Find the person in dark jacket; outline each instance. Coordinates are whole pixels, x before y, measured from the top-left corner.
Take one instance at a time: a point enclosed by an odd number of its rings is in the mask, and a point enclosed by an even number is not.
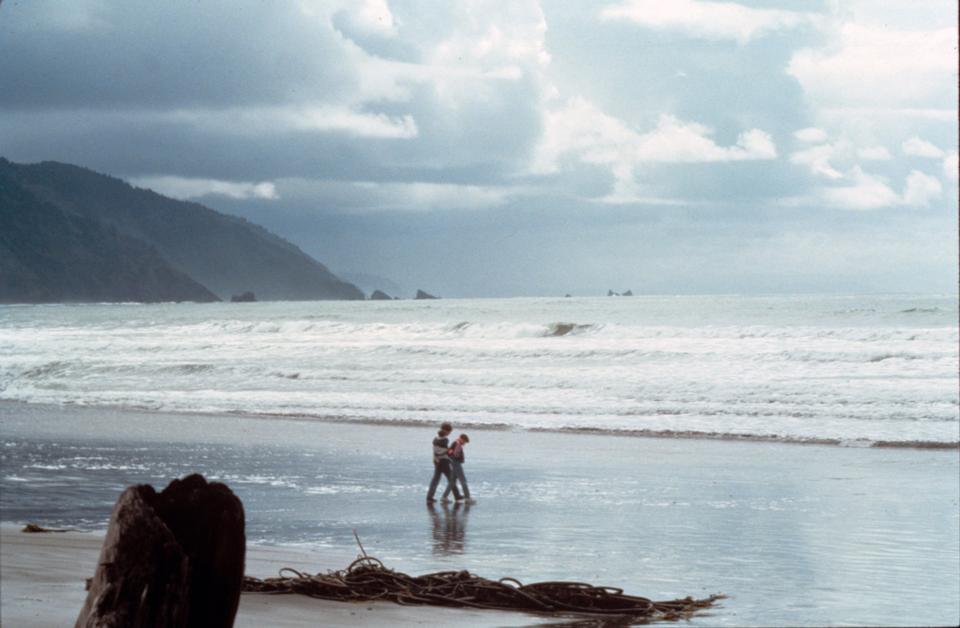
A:
[[[462,465],[465,464],[464,446],[471,441],[466,434],[461,434],[454,442],[447,452],[448,458],[450,462],[452,477],[442,499],[448,499],[449,493],[453,490],[456,501],[463,499],[471,502],[470,492]],[[463,497],[457,496],[457,481],[459,481],[463,491]]]
[[[449,443],[447,438],[452,431],[452,427],[450,423],[444,422],[441,426],[436,438],[433,439],[433,453],[434,473],[430,483],[427,498],[427,502],[431,502],[436,501],[434,497],[441,476],[446,477],[448,484],[445,496],[450,492],[452,485],[456,500],[461,499],[460,494],[456,487],[453,479],[451,475],[451,464],[448,454]]]

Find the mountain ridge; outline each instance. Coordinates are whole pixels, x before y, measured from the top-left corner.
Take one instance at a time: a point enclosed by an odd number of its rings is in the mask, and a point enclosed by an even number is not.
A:
[[[170,199],[150,190],[135,187],[120,179],[78,166],[50,161],[20,165],[0,157],[0,179],[8,187],[18,186],[34,197],[37,208],[41,204],[58,209],[65,216],[74,216],[93,222],[108,231],[113,230],[120,236],[140,242],[166,262],[174,273],[182,273],[221,299],[229,299],[232,294],[253,291],[263,300],[364,299],[364,294],[357,287],[337,277],[325,266],[288,241],[245,219],[221,213],[197,203]],[[4,256],[10,266],[12,253],[8,250]],[[31,237],[21,232],[20,237]]]

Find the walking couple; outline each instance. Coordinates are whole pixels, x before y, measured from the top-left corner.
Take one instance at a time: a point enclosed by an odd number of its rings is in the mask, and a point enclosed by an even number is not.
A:
[[[472,502],[464,471],[462,466],[465,462],[464,451],[465,444],[469,443],[469,438],[466,434],[462,434],[450,444],[448,438],[453,429],[450,423],[444,422],[441,426],[437,436],[433,441],[433,451],[434,473],[428,490],[427,502],[435,502],[434,497],[441,475],[447,478],[448,484],[441,501],[448,501],[448,496],[452,490],[456,501],[463,501]],[[463,491],[462,495],[457,486],[458,481]]]

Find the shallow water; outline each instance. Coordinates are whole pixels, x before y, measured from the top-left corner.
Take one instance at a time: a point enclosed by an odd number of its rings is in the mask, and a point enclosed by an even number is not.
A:
[[[711,617],[695,620],[695,625],[955,625],[960,617],[960,456],[957,451],[852,448],[498,431],[473,431],[465,466],[477,504],[427,507],[423,498],[430,474],[428,429],[214,416],[183,416],[81,408],[68,409],[1,403],[2,425],[0,519],[19,522],[34,520],[53,526],[103,527],[117,495],[127,484],[145,482],[161,487],[172,478],[196,471],[228,483],[246,504],[249,541],[351,549],[355,528],[369,553],[410,574],[463,567],[486,577],[512,576],[525,581],[564,579],[619,586],[632,593],[661,598],[721,592],[731,596]]]

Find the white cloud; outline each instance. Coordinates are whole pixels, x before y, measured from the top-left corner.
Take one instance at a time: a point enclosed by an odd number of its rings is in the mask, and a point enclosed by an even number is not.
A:
[[[324,106],[291,106],[180,110],[164,113],[161,117],[177,122],[189,124],[223,133],[245,135],[267,134],[297,131],[343,133],[359,137],[394,139],[408,139],[418,136],[418,129],[415,120],[409,115],[395,116],[357,111],[347,107],[322,105]],[[141,115],[150,116],[149,112]]]
[[[539,3],[527,0],[508,2],[479,2],[457,7],[449,28],[443,30],[444,37],[423,47],[423,61],[431,70],[431,79],[437,96],[443,105],[456,109],[464,103],[495,99],[499,81],[517,81],[527,76],[542,77],[542,71],[549,65],[551,58],[546,46],[547,21]]]
[[[826,188],[821,191],[821,197],[827,205],[841,209],[858,210],[867,210],[884,208],[899,204],[901,200],[898,194],[888,186],[884,179],[863,172],[859,167],[855,167],[848,177],[853,180],[851,185]]]
[[[942,186],[939,180],[933,177],[916,170],[912,170],[908,176],[906,181],[906,185],[903,196],[903,203],[908,206],[917,207],[925,207],[929,205],[930,201],[940,197],[943,191]]]
[[[957,110],[948,108],[937,108],[933,107],[923,108],[898,107],[840,106],[829,106],[820,108],[818,112],[825,118],[832,120],[848,121],[869,118],[888,122],[892,119],[902,120],[909,119],[929,120],[944,122],[955,122],[957,118]]]
[[[857,155],[861,160],[879,161],[892,160],[892,155],[884,146],[872,146],[858,149],[857,151]]]
[[[408,182],[348,181],[320,179],[286,178],[277,181],[277,186],[284,198],[308,201],[314,205],[320,200],[322,205],[345,213],[400,212],[419,212],[461,210],[479,210],[503,205],[509,198],[525,193],[522,187],[471,185],[416,181]]]
[[[393,36],[397,35],[395,19],[388,6],[386,0],[364,0],[357,2],[348,2],[343,11],[349,18],[354,27],[369,33],[388,36]]]
[[[844,175],[833,166],[830,162],[836,155],[838,151],[838,147],[833,144],[822,144],[805,149],[791,154],[790,159],[791,163],[807,166],[813,174],[833,180],[841,179]]]
[[[774,31],[793,28],[804,24],[816,22],[817,16],[785,10],[752,8],[732,2],[714,2],[702,0],[672,0],[665,2],[658,0],[626,0],[618,4],[607,7],[601,11],[600,18],[609,20],[625,19],[649,28],[679,31],[695,37],[711,39],[734,40],[742,44],[752,39]]]
[[[958,152],[955,151],[950,153],[944,158],[943,167],[944,176],[949,180],[957,181],[960,177],[960,173],[958,173],[958,169],[960,169],[960,164],[958,164]]]
[[[179,199],[194,199],[212,195],[224,196],[238,200],[255,199],[278,200],[280,197],[273,182],[258,182],[226,181],[213,179],[191,178],[172,176],[144,176],[129,179],[130,183],[135,186],[150,189],[164,195]]]
[[[375,209],[397,209],[415,211],[461,209],[480,209],[498,206],[505,202],[507,195],[505,190],[486,186],[445,184],[428,182],[413,182],[409,183],[359,183],[355,185],[373,190],[382,201]]]
[[[849,210],[873,210],[896,207],[925,207],[942,195],[943,187],[938,179],[916,170],[911,171],[905,181],[903,193],[899,194],[890,186],[885,178],[865,173],[859,166],[855,166],[848,172],[842,176],[843,184],[819,189],[810,197],[789,200],[791,204],[821,204],[833,208]]]
[[[946,152],[933,144],[918,137],[914,136],[903,142],[902,147],[904,154],[908,155],[931,158],[941,158],[945,156]]]
[[[560,172],[564,160],[570,159],[609,167],[614,177],[614,187],[610,194],[602,198],[603,202],[620,203],[649,202],[669,205],[670,199],[654,198],[644,194],[634,177],[634,169],[642,163],[696,163],[775,159],[778,153],[770,135],[759,129],[751,129],[740,134],[733,146],[720,146],[710,136],[713,130],[699,123],[683,121],[669,114],[661,114],[655,128],[644,133],[636,131],[620,120],[603,112],[584,98],[574,98],[561,108],[546,112],[544,119],[544,133],[532,160],[531,171],[536,174]]]
[[[809,127],[795,131],[793,135],[796,139],[802,142],[810,143],[826,141],[828,137],[827,133],[822,129],[814,127]]]
[[[820,144],[806,148],[791,154],[790,159],[791,163],[805,166],[815,175],[832,180],[840,180],[846,176],[842,171],[849,169],[858,161],[882,161],[891,160],[892,156],[886,148],[878,145],[859,148],[845,136],[841,136],[838,140],[828,143]]]
[[[739,134],[736,144],[725,147],[719,145],[710,137],[712,130],[697,122],[686,122],[668,114],[660,115],[656,128],[644,133],[636,132],[620,120],[601,111],[583,98],[574,98],[563,108],[546,112],[544,136],[534,162],[534,172],[556,172],[559,168],[559,160],[566,156],[574,156],[587,163],[605,164],[622,169],[646,162],[673,163],[714,162],[766,159],[773,159],[778,155],[770,134],[758,129],[752,129]]]
[[[957,27],[910,31],[893,30],[889,26],[871,25],[849,22],[838,27],[832,41],[821,48],[807,48],[794,53],[788,65],[788,73],[795,77],[816,103],[822,106],[850,107],[855,106],[922,109],[941,106],[945,99],[954,100],[957,72]]]

